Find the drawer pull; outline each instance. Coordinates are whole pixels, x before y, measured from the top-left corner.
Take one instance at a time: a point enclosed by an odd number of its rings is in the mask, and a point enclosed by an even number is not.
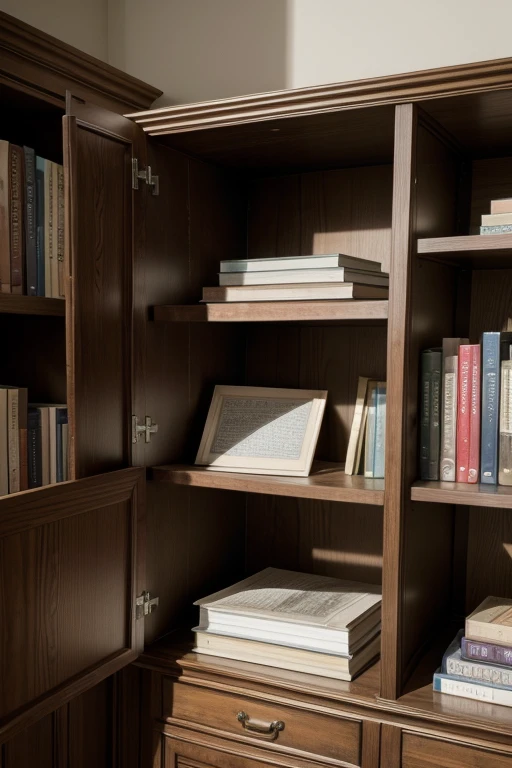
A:
[[[263,724],[251,723],[249,715],[243,711],[237,713],[237,720],[242,723],[243,728],[248,731],[263,736],[271,737],[267,740],[273,740],[277,739],[279,732],[284,730],[285,726],[284,722],[280,720],[276,720],[267,725]]]

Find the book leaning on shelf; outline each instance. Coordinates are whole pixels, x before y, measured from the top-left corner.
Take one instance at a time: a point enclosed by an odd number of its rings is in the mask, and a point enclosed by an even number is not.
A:
[[[354,413],[347,451],[345,466],[345,474],[350,475],[361,474],[368,478],[384,478],[385,470],[386,401],[386,382],[379,381],[363,377],[359,377]]]
[[[203,303],[228,302],[367,299],[386,299],[388,295],[389,276],[382,272],[380,263],[341,254],[321,254],[315,255],[221,261],[218,286],[203,288]]]
[[[253,576],[197,602],[200,607],[200,623],[196,629],[196,652],[344,680],[349,680],[378,657],[380,649],[380,617],[381,596],[380,587],[326,577],[268,568]]]
[[[35,155],[34,150],[28,147],[21,147],[0,139],[0,293],[64,298],[64,178],[62,165]]]

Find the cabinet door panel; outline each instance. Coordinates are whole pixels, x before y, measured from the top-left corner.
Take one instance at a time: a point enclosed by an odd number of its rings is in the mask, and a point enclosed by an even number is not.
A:
[[[142,559],[141,542],[144,486],[143,469],[125,469],[117,472],[52,486],[7,497],[0,502],[0,625],[3,629],[0,659],[0,737],[2,741],[134,660],[141,648],[144,623],[135,621],[135,596],[141,591]]]
[[[145,192],[142,181],[134,199],[132,189],[132,158],[137,157],[142,163],[145,143],[140,129],[127,119],[67,96],[67,114],[64,118],[64,160],[66,207],[66,288],[68,384],[68,402],[70,425],[70,465],[73,477],[81,477],[126,466],[131,460],[132,369],[133,297],[134,257],[137,234],[143,225],[142,216],[134,213],[134,200],[139,204]]]
[[[234,748],[226,743],[226,750],[217,750],[201,744],[183,743],[166,737],[165,742],[163,768],[273,768],[274,763],[251,758],[241,754],[232,753],[227,751]]]
[[[502,751],[462,745],[458,743],[420,736],[415,734],[404,733],[402,740],[402,755],[401,768],[512,768],[512,751]]]

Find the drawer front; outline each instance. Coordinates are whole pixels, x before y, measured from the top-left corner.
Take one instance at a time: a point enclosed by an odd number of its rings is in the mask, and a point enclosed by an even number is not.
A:
[[[198,728],[203,726],[244,738],[271,748],[273,744],[283,749],[296,750],[311,755],[316,755],[356,766],[360,765],[362,723],[358,720],[324,715],[280,704],[274,704],[253,698],[195,687],[191,685],[177,683],[165,678],[163,682],[163,694],[164,716],[178,719]],[[277,723],[282,723],[282,731],[279,725],[271,726]],[[244,713],[246,717],[242,718],[240,713]]]
[[[270,762],[255,760],[245,756],[232,754],[225,750],[221,751],[206,745],[179,742],[167,737],[165,740],[163,768],[274,768]]]
[[[404,732],[402,740],[402,755],[401,768],[512,768],[512,753],[466,746],[456,743],[433,738],[429,738]]]

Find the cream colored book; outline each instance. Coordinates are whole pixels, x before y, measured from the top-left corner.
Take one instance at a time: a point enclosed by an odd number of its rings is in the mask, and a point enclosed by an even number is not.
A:
[[[344,267],[369,271],[381,272],[381,263],[369,260],[342,254],[319,254],[315,255],[260,258],[233,260],[225,260],[220,262],[220,272],[276,271],[282,270],[329,268]]]
[[[491,214],[505,214],[509,213],[512,214],[512,198],[505,198],[491,201]]]
[[[57,482],[57,425],[56,414],[57,408],[53,406],[48,407],[49,431],[49,454],[50,476],[50,483],[53,484]]]
[[[508,646],[512,645],[512,599],[489,596],[477,607],[475,611],[466,618],[465,633],[466,637],[471,640],[495,643]]]
[[[358,468],[357,455],[358,457],[358,443],[362,444],[363,418],[368,381],[368,377],[359,377],[357,391],[356,402],[347,452],[345,467],[345,474],[350,475],[357,474]]]
[[[366,399],[367,407],[367,412],[365,433],[364,440],[365,447],[364,458],[364,476],[368,478],[373,478],[374,474],[375,443],[376,423],[376,395],[379,382],[371,380],[368,383]]]
[[[45,214],[44,229],[44,252],[45,274],[45,297],[53,297],[52,286],[53,265],[54,231],[54,163],[49,160],[45,160],[44,179],[44,210]]]
[[[371,636],[380,620],[381,591],[379,586],[346,581],[329,577],[295,572],[272,568],[268,568],[245,580],[196,602],[200,607],[200,629],[222,634],[254,640],[259,640],[326,652],[350,653],[350,647],[366,635]]]
[[[324,269],[275,270],[264,272],[227,272],[219,274],[219,286],[269,285],[321,283],[334,283],[341,284],[345,282],[353,282],[370,285],[389,286],[389,275],[373,271],[353,270],[342,267]]]
[[[349,681],[370,663],[376,659],[380,652],[380,631],[353,655],[340,655],[321,653],[309,650],[227,636],[196,630],[196,646],[193,650],[198,653],[268,666],[302,673],[311,674]]]
[[[8,447],[9,443],[8,432],[8,389],[0,389],[0,497],[9,494],[9,452]]]
[[[341,283],[335,284],[319,283],[310,285],[298,284],[276,285],[232,286],[203,287],[203,296],[202,301],[207,303],[230,302],[313,300],[381,299],[388,299],[388,287],[365,285],[354,283]]]
[[[506,213],[498,213],[494,214],[482,215],[481,220],[481,226],[495,226],[512,225],[512,212],[508,212]]]

